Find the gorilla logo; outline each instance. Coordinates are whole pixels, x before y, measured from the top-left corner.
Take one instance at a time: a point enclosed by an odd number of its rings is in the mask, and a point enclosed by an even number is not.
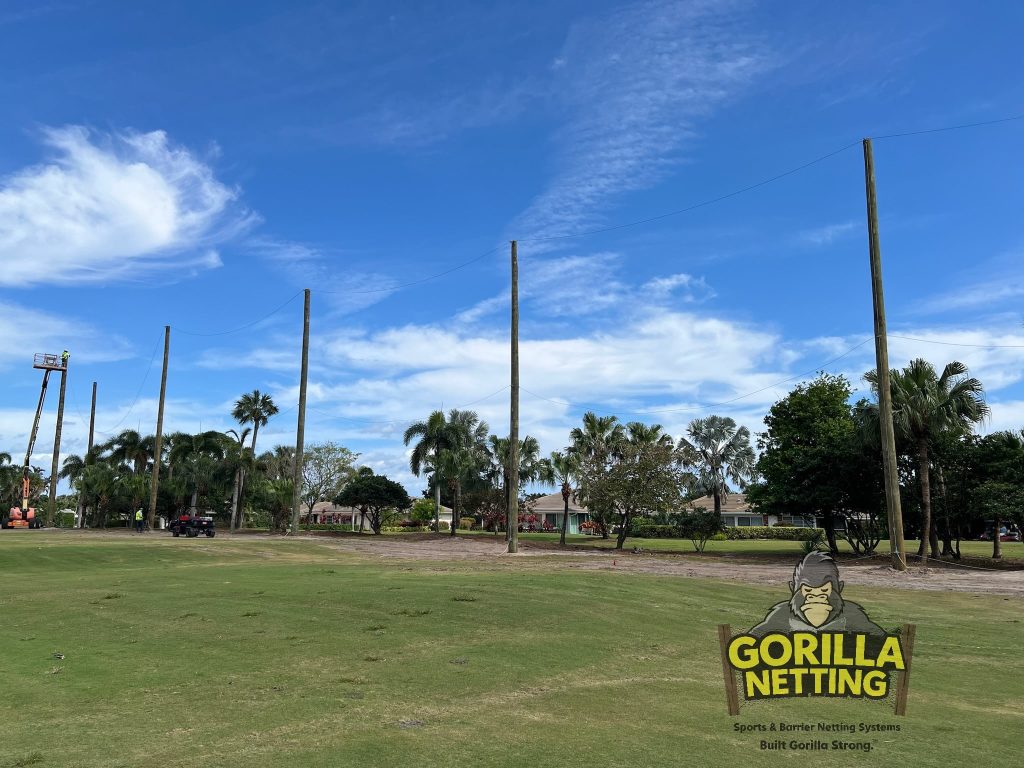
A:
[[[860,632],[885,636],[885,631],[870,620],[860,605],[843,599],[842,594],[844,583],[840,580],[837,564],[830,555],[812,551],[796,567],[790,584],[791,598],[772,607],[763,621],[751,629],[749,634],[760,637],[770,633],[809,632]]]

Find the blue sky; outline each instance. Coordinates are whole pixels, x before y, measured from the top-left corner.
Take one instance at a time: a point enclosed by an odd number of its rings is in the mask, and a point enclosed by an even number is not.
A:
[[[127,427],[153,431],[163,324],[172,325],[167,430],[227,429],[232,400],[255,387],[272,393],[283,412],[260,433],[261,448],[294,441],[302,288],[313,289],[308,441],[336,439],[416,492],[400,437],[406,424],[435,408],[471,405],[501,434],[507,433],[508,239],[521,240],[523,431],[538,436],[545,452],[559,448],[586,408],[659,423],[678,435],[692,418],[714,412],[733,416],[757,432],[766,409],[809,370],[844,372],[858,385],[873,361],[862,156],[858,145],[771,184],[677,216],[582,237],[544,239],[607,228],[691,206],[787,171],[865,137],[992,120],[1024,112],[1018,41],[1024,10],[1016,4],[911,3],[707,2],[388,3],[223,3],[0,2],[0,450],[22,454],[39,385],[31,352],[72,350],[64,452],[84,450],[91,382],[99,381],[99,439]],[[893,366],[920,355],[939,365],[960,358],[986,384],[993,413],[986,430],[1024,426],[1024,234],[1021,230],[1023,120],[986,127],[877,140],[875,150],[890,333]],[[55,401],[52,397],[35,459],[48,466]],[[420,282],[490,251],[467,267]]]

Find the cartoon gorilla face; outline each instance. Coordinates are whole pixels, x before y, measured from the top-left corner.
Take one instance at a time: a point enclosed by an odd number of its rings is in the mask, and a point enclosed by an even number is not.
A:
[[[790,608],[793,615],[814,627],[820,627],[843,612],[843,600],[841,594],[844,584],[839,578],[838,568],[834,560],[827,554],[814,552],[809,554],[795,567],[793,580],[790,584],[791,593]]]

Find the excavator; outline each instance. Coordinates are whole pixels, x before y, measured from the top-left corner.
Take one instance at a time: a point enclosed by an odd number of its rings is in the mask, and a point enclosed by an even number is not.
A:
[[[47,354],[34,354],[33,367],[44,371],[41,389],[23,465],[22,482],[22,498],[20,507],[12,507],[7,515],[0,522],[2,529],[19,528],[27,528],[34,529],[42,527],[41,522],[36,516],[36,509],[29,507],[31,484],[31,469],[30,462],[37,436],[45,399],[50,373],[54,371],[66,373],[70,355],[66,349],[61,355]]]

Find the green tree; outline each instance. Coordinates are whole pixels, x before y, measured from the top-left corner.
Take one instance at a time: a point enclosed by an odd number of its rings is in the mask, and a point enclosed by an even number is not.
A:
[[[411,506],[412,502],[404,488],[399,484],[381,475],[358,475],[352,479],[335,499],[335,504],[357,508],[364,511],[374,534],[380,534],[383,526],[392,518]]]
[[[714,535],[724,531],[724,524],[721,515],[715,511],[701,508],[694,510],[685,511],[678,517],[678,525],[681,535],[691,540],[695,550],[700,553],[704,551],[708,540]]]
[[[354,464],[359,455],[344,447],[332,442],[326,442],[308,445],[304,450],[302,475],[303,481],[302,495],[308,511],[307,522],[311,519],[313,507],[318,502],[334,498],[355,473]]]
[[[212,485],[217,471],[226,454],[225,435],[216,431],[207,431],[202,433],[192,434],[179,432],[171,435],[171,449],[169,455],[169,461],[175,476],[183,479],[191,490],[190,512],[194,514],[198,508],[200,496],[206,492]]]
[[[713,415],[705,418],[693,420],[688,427],[689,440],[682,438],[680,442],[690,464],[696,468],[699,487],[714,499],[714,511],[720,515],[722,500],[729,492],[728,480],[734,482],[742,490],[754,471],[755,455],[749,443],[749,430],[743,426],[738,427],[732,418]]]
[[[984,391],[979,379],[967,375],[967,366],[957,360],[947,364],[940,375],[928,361],[914,358],[905,369],[891,371],[890,383],[893,405],[893,421],[895,430],[912,444],[916,460],[922,512],[922,533],[918,554],[922,561],[927,561],[927,551],[930,544],[932,558],[939,558],[939,543],[932,517],[930,446],[933,440],[945,433],[960,435],[970,434],[975,426],[988,415],[989,409],[984,399]],[[878,384],[876,371],[868,371],[864,377],[877,395]]]
[[[414,475],[420,476],[422,472],[431,472],[433,476],[432,482],[434,490],[435,510],[434,518],[435,530],[439,530],[439,521],[441,501],[441,479],[438,468],[440,452],[451,447],[451,434],[444,411],[438,410],[431,413],[425,421],[414,422],[405,431],[403,437],[404,444],[408,446],[414,439],[419,438],[412,450],[409,461],[410,469]]]
[[[571,448],[564,451],[552,451],[542,471],[542,479],[549,484],[558,486],[563,499],[564,508],[559,540],[561,546],[565,547],[568,525],[570,500],[574,494],[578,479],[580,468],[580,462],[579,455]]]
[[[758,445],[761,452],[756,464],[756,472],[764,481],[751,488],[748,497],[754,508],[768,513],[797,515],[813,518],[822,515],[829,549],[834,554],[838,553],[835,532],[835,516],[848,507],[848,496],[844,469],[853,458],[853,453],[860,450],[856,426],[849,402],[851,386],[845,377],[823,373],[810,383],[799,385],[772,406],[764,420],[767,430],[759,436]]]
[[[579,457],[581,464],[581,472],[584,465],[591,474],[596,473],[599,467],[610,468],[626,438],[625,428],[614,415],[600,417],[589,411],[584,414],[582,427],[575,427],[570,431],[571,450]],[[598,506],[605,503],[605,498],[596,495],[587,505],[592,520],[597,524],[603,538],[608,538],[611,516],[615,513],[612,506]]]
[[[633,519],[638,515],[678,510],[693,477],[683,468],[680,454],[675,450],[671,437],[662,432],[659,424],[651,427],[633,421],[626,428],[626,437],[615,446],[613,459],[608,463],[599,451],[589,459],[583,459],[580,475],[579,496],[589,508],[612,509],[619,516],[619,529],[615,549],[622,549]]]
[[[244,426],[248,424],[252,424],[252,439],[249,449],[252,455],[256,456],[256,446],[259,429],[268,423],[270,418],[279,413],[278,408],[269,394],[263,393],[256,389],[249,393],[244,394],[235,402],[231,415],[240,425]],[[239,471],[239,485],[236,500],[236,509],[232,511],[232,516],[237,516],[239,527],[244,526],[244,502],[246,470],[244,466]]]

